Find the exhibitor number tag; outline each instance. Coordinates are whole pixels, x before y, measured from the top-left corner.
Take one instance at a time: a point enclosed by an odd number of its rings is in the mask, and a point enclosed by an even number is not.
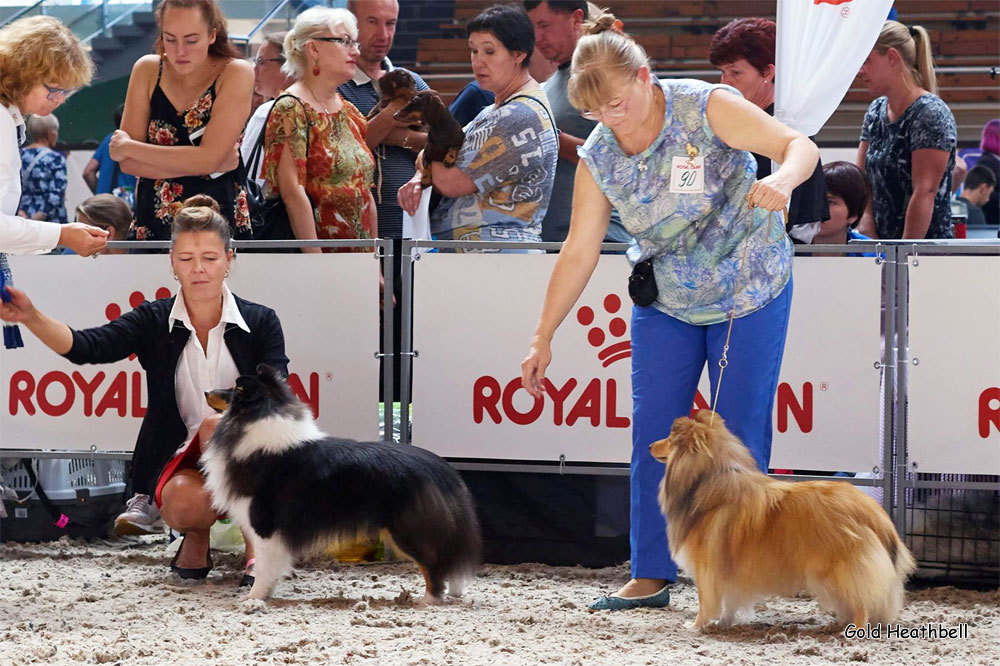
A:
[[[681,193],[704,194],[704,157],[696,157],[692,158],[676,156],[672,160],[670,183],[670,193]]]

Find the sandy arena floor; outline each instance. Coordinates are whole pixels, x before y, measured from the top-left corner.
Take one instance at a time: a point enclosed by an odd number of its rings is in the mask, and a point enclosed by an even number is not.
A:
[[[968,623],[968,638],[847,640],[810,599],[768,600],[747,624],[697,635],[684,627],[694,619],[697,603],[694,585],[683,581],[674,587],[670,609],[594,614],[585,607],[593,597],[614,590],[627,576],[623,567],[594,570],[533,565],[485,566],[462,600],[424,609],[411,606],[422,593],[422,579],[414,566],[402,562],[348,566],[317,559],[299,567],[294,577],[282,583],[265,613],[248,615],[242,610],[236,584],[242,568],[242,556],[215,552],[215,568],[207,582],[194,586],[181,584],[168,573],[166,536],[131,540],[0,545],[0,666],[83,664],[162,665],[330,664],[373,665],[509,665],[820,664],[842,663],[995,665],[1000,662],[1000,591],[980,592],[944,587],[912,591],[900,620],[908,629],[938,622],[952,629]]]

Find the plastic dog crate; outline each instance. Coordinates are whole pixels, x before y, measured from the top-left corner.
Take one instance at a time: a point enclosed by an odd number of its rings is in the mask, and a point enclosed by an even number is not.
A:
[[[30,459],[31,464],[41,487],[57,509],[70,520],[64,527],[57,527],[51,514],[42,504],[33,488],[28,472],[20,460],[5,459],[0,467],[0,476],[2,485],[16,492],[21,502],[5,501],[8,518],[0,520],[0,541],[50,541],[64,536],[92,538],[106,536],[114,517],[122,510],[125,485],[125,462],[116,460],[75,459]]]

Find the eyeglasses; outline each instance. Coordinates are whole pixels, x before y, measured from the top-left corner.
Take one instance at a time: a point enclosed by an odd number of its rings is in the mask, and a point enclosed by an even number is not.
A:
[[[631,93],[631,89],[622,96],[621,99],[594,110],[587,109],[580,112],[581,116],[589,120],[596,121],[600,121],[603,119],[618,119],[624,117],[628,111],[628,100]]]
[[[47,99],[50,101],[57,101],[61,98],[66,99],[76,93],[78,89],[64,89],[56,87],[53,87],[43,83],[42,85],[48,90]]]
[[[349,37],[343,37],[334,36],[330,37],[314,37],[314,41],[319,41],[336,43],[349,49],[353,48],[354,49],[360,50],[360,42]]]
[[[263,58],[255,57],[252,63],[256,66],[260,66],[266,63],[285,63],[285,58],[281,57],[271,58]]]

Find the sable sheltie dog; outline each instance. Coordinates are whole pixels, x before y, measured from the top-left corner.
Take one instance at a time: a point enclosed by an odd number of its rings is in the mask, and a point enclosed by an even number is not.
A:
[[[726,427],[722,419],[705,408],[692,419],[684,417],[675,420],[668,438],[651,444],[650,453],[667,466],[660,488],[660,507],[667,519],[669,547],[675,561],[695,579],[700,607],[693,627],[700,629],[721,616],[721,624],[728,627],[737,611],[746,608],[763,595],[795,596],[805,590],[837,615],[838,622],[863,626],[868,622],[892,622],[904,603],[904,581],[916,566],[912,555],[899,538],[884,510],[866,494],[844,482],[786,482],[774,480],[760,472],[748,449]]]
[[[457,472],[438,456],[424,449],[381,442],[362,442],[330,437],[318,430],[309,408],[293,395],[284,378],[268,366],[260,365],[256,375],[240,376],[233,390],[207,393],[210,406],[226,409],[200,460],[216,510],[227,513],[252,540],[255,556],[255,578],[248,600],[266,600],[279,580],[292,568],[295,559],[334,542],[382,533],[402,553],[417,563],[427,583],[424,603],[440,602],[447,583],[450,596],[461,596],[465,581],[474,575],[480,561],[481,540],[472,497]]]

